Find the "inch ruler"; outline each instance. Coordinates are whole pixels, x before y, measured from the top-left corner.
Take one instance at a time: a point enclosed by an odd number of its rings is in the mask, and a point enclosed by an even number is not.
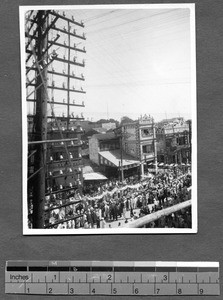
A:
[[[5,272],[5,293],[28,294],[42,294],[81,295],[149,295],[153,296],[158,295],[220,295],[219,272],[219,262],[168,262],[132,261],[7,261]]]

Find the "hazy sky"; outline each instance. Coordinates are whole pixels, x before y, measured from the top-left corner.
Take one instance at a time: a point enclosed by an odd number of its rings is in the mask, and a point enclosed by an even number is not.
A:
[[[66,11],[66,15],[74,15],[75,19],[84,21],[87,40],[79,46],[86,46],[87,53],[83,57],[86,61],[86,67],[82,71],[86,77],[86,81],[83,86],[87,93],[83,97],[86,107],[81,109],[86,119],[114,118],[119,120],[124,114],[134,119],[138,118],[142,114],[151,114],[157,122],[162,119],[181,116],[191,119],[191,66],[190,11],[187,7],[178,9],[89,9]]]
[[[145,113],[153,115],[156,120],[174,116],[183,116],[188,119],[191,115],[191,103],[190,84],[191,78],[190,45],[190,34],[189,9],[144,10],[132,10],[86,11],[84,19],[86,27],[87,40],[86,45],[87,52],[86,59],[86,88],[87,92],[85,116],[96,118],[107,117],[119,118],[124,115],[135,118]],[[96,20],[92,15],[98,15]]]

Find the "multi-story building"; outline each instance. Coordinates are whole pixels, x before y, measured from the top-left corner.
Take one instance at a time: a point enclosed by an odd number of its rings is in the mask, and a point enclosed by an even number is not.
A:
[[[122,147],[124,152],[130,155],[136,159],[140,161],[141,169],[141,175],[145,174],[144,173],[144,164],[153,162],[157,167],[157,162],[156,139],[156,134],[154,120],[151,116],[143,115],[136,121],[122,125],[121,129]]]
[[[191,125],[190,121],[184,121],[181,117],[180,119],[176,119],[169,122],[162,122],[157,125],[157,152],[158,162],[168,164],[174,163],[179,164],[191,162]]]
[[[102,134],[94,134],[89,140],[89,159],[98,165],[100,164],[100,155],[99,157],[100,152],[104,151],[108,151],[113,150],[120,149],[119,137],[118,137],[112,132],[108,132],[110,133]]]
[[[89,149],[90,159],[97,164],[104,167],[104,171],[111,174],[117,174],[118,171],[121,172],[123,178],[124,172],[126,175],[135,174],[139,174],[144,175],[144,165],[150,162],[154,162],[156,165],[156,133],[153,118],[149,117],[145,115],[137,120],[130,123],[126,123],[117,128],[112,132],[104,134],[93,135],[89,140]]]

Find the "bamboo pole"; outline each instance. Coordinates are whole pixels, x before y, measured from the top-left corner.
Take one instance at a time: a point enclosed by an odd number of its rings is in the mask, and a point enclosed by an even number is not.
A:
[[[161,218],[162,217],[167,216],[175,212],[191,206],[192,199],[187,201],[183,202],[167,208],[161,210],[151,214],[147,215],[136,220],[128,223],[123,227],[132,228],[137,228],[142,227],[147,224],[151,222],[153,222]]]

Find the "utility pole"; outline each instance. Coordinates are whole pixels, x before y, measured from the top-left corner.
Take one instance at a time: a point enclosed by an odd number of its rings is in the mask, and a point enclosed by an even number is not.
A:
[[[44,85],[42,85],[42,79],[47,83],[47,68],[44,68],[43,61],[46,60],[46,54],[42,54],[47,47],[47,37],[42,35],[46,28],[46,18],[45,20],[46,11],[39,11],[37,14],[37,21],[39,25],[37,29],[37,40],[36,44],[37,46],[36,51],[37,61],[40,61],[40,65],[41,69],[37,68],[36,73],[36,113],[34,121],[35,125],[36,132],[35,139],[37,141],[42,141],[47,139],[47,97]],[[44,215],[45,193],[45,176],[46,154],[46,143],[37,144],[35,157],[34,172],[37,172],[34,182],[33,201],[33,228],[44,228]],[[40,72],[41,71],[42,78],[41,79]]]
[[[121,126],[116,130],[114,130],[114,132],[119,139],[120,150],[120,154],[119,169],[119,177],[122,183],[124,181],[124,177],[123,162],[123,138],[125,133],[123,132],[122,131],[122,126]]]
[[[152,123],[153,121],[152,125],[153,131],[153,135],[154,151],[154,161],[155,169],[155,173],[156,175],[158,171],[157,164],[157,150],[156,139],[155,124],[153,119]]]
[[[77,52],[86,53],[85,47],[78,46],[86,39],[85,34],[80,31],[84,29],[84,23],[76,21],[72,15],[72,18],[66,16],[65,12],[50,10],[38,10],[36,11],[30,11],[26,16],[26,26],[25,30],[26,42],[26,73],[27,103],[33,104],[33,115],[28,115],[33,121],[33,131],[29,134],[28,181],[28,195],[29,211],[32,211],[32,228],[44,228],[44,217],[46,206],[46,194],[55,195],[63,193],[63,200],[66,201],[66,194],[68,190],[79,189],[81,194],[83,184],[81,146],[81,137],[82,131],[79,125],[76,130],[71,131],[70,125],[70,120],[84,120],[83,116],[71,114],[71,107],[84,107],[84,101],[75,102],[71,103],[71,93],[82,95],[86,93],[82,88],[70,87],[72,80],[81,82],[85,81],[83,73],[79,74],[74,74],[71,70],[71,65],[83,68],[85,67],[85,60],[71,60],[72,53]],[[67,87],[64,82],[62,87],[55,84],[53,80],[50,84],[48,78],[49,75],[67,79]],[[59,90],[66,95],[66,100],[61,101],[59,92],[56,100],[49,98],[49,91]],[[55,105],[66,108],[66,116],[64,113],[62,118],[55,115],[54,108]],[[61,58],[56,49],[60,49],[59,52],[68,50],[68,57],[64,56]],[[65,132],[60,126],[58,119],[67,122]],[[57,63],[62,63],[67,65],[67,72],[61,70]],[[67,179],[69,175],[73,181],[69,189]],[[48,120],[51,119],[51,131],[47,132]],[[52,112],[51,116],[47,113],[48,109],[46,105],[50,105]],[[48,67],[56,60],[56,67],[51,69]],[[52,121],[53,119],[57,127],[56,132],[53,129]],[[58,177],[61,177],[64,185],[61,187]],[[72,40],[78,40],[78,44],[71,45]],[[68,44],[64,41],[64,37],[67,38]],[[53,182],[59,181],[54,187]],[[59,25],[55,25],[59,19]],[[51,39],[49,33],[53,33]],[[58,164],[61,169],[58,172]],[[31,162],[30,156],[35,163]],[[71,30],[71,25],[75,28]],[[61,24],[65,25],[62,29]],[[52,37],[56,33],[56,37]]]
[[[121,130],[120,140],[120,144],[121,156],[121,166],[120,164],[121,170],[121,182],[125,181],[124,180],[124,176],[123,165],[123,134]]]

